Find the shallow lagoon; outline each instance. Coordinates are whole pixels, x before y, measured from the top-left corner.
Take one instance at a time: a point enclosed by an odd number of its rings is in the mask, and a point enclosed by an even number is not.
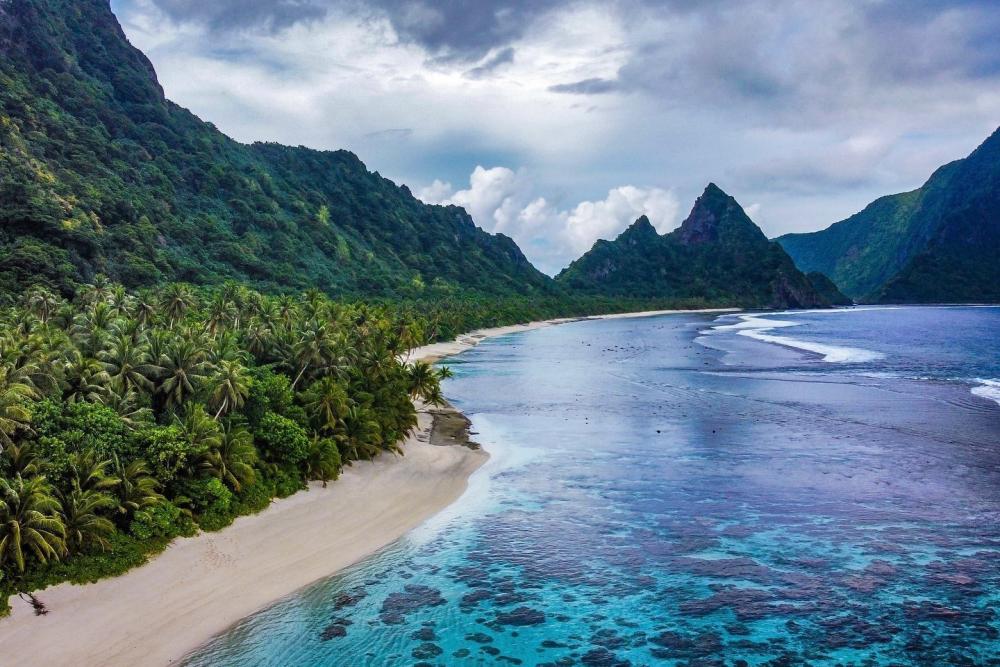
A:
[[[1000,404],[972,391],[1000,375],[1000,309],[918,309],[784,314],[765,317],[797,324],[762,332],[785,337],[783,346],[742,334],[738,317],[685,316],[582,322],[491,340],[449,362],[456,374],[445,393],[471,417],[493,459],[474,477],[470,491],[457,505],[388,550],[247,620],[191,657],[188,665],[740,664],[1000,664],[1000,618],[996,609],[1000,571]],[[794,349],[795,342],[875,352],[858,362],[825,363],[819,354]]]

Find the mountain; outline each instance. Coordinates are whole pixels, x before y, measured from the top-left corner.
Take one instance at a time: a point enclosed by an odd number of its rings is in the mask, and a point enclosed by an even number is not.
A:
[[[819,232],[786,235],[777,239],[803,271],[818,271],[830,277],[843,291],[856,299],[873,302],[1000,302],[1000,133],[999,129],[969,156],[941,167],[918,190],[880,198],[858,213]]]
[[[264,289],[318,287],[330,293],[375,295],[418,294],[429,285],[489,294],[536,294],[554,291],[552,280],[535,269],[509,237],[482,232],[462,208],[424,205],[408,189],[367,170],[357,156],[345,151],[327,152],[262,143],[242,145],[165,98],[149,60],[129,44],[107,0],[0,0],[0,292],[9,294],[40,280],[69,293],[73,284],[102,273],[129,286],[152,285],[169,279],[208,284],[234,278]]]
[[[641,217],[614,241],[598,241],[592,249],[557,276],[557,282],[573,289],[605,295],[698,300],[712,304],[764,308],[808,307],[830,305],[831,300],[820,295],[806,276],[796,268],[791,259],[778,244],[771,242],[746,214],[737,202],[714,184],[709,184],[680,228],[664,235],[658,234],[646,217]]]

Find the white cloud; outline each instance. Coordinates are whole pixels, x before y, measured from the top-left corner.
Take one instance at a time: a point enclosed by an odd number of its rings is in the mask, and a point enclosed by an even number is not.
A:
[[[533,263],[545,272],[554,273],[585,252],[599,239],[613,239],[640,216],[646,215],[657,230],[664,234],[678,225],[679,203],[672,191],[654,187],[644,188],[629,185],[612,188],[604,199],[596,201],[583,201],[568,209],[561,209],[535,193],[534,185],[526,170],[514,171],[505,167],[486,168],[478,165],[470,175],[468,188],[451,192],[451,185],[438,180],[416,193],[418,197],[427,203],[452,204],[465,207],[479,226],[489,231],[507,234],[519,244]]]

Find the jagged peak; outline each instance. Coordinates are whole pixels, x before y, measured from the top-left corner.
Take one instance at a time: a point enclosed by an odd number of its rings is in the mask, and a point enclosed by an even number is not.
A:
[[[639,245],[659,238],[659,234],[653,226],[646,215],[642,215],[637,219],[624,231],[617,237],[616,242],[623,242],[632,245]]]
[[[737,201],[714,183],[710,182],[696,201],[689,215],[676,232],[680,242],[686,245],[695,245],[716,242],[723,233],[730,236],[733,232],[755,240],[767,240],[763,233],[746,214]]]

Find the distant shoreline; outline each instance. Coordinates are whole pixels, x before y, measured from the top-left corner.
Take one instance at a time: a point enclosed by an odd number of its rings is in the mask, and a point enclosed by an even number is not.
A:
[[[417,430],[403,442],[403,458],[384,454],[373,462],[356,462],[326,489],[314,482],[308,491],[277,501],[258,515],[240,517],[227,529],[176,540],[152,561],[121,576],[85,585],[61,584],[37,593],[51,613],[35,617],[29,603],[13,595],[11,616],[0,620],[0,640],[10,664],[155,665],[179,664],[183,658],[232,625],[300,589],[356,563],[392,543],[458,499],[468,486],[469,477],[487,461],[488,453],[464,445],[464,438],[433,435],[435,416],[421,408]],[[581,320],[644,317],[672,314],[738,312],[734,309],[649,311],[576,318],[565,318],[473,331],[450,342],[432,344],[411,350],[408,360],[434,362],[465,351],[490,338]]]

